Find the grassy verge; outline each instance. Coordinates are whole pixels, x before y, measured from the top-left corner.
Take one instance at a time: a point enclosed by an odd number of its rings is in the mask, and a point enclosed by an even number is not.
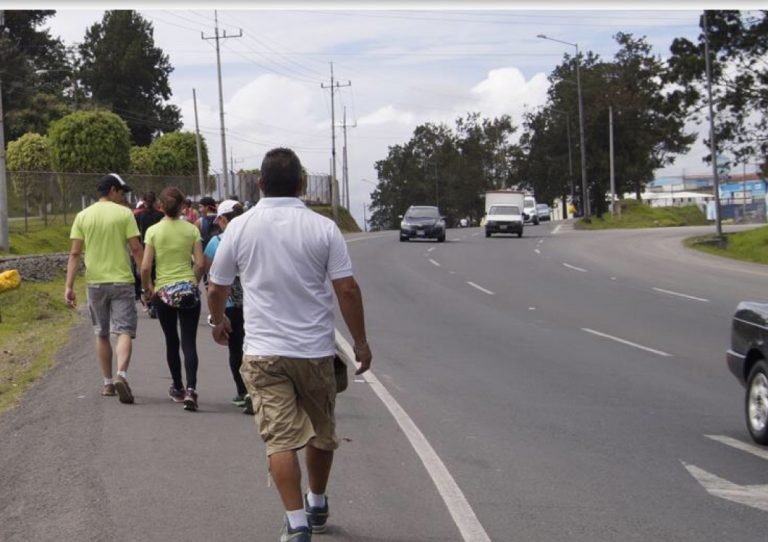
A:
[[[0,412],[7,410],[13,406],[30,385],[47,372],[53,364],[55,354],[61,346],[69,340],[70,330],[78,323],[81,316],[79,312],[69,309],[63,301],[64,279],[63,275],[54,281],[42,283],[24,282],[15,290],[5,292],[0,295],[2,321],[0,325]],[[77,281],[77,299],[85,300],[84,280]]]
[[[69,252],[71,243],[69,237],[71,225],[56,224],[58,225],[51,225],[44,229],[31,231],[27,233],[11,230],[9,235],[10,253],[0,251],[0,256],[54,253],[61,252]]]
[[[607,214],[599,218],[592,216],[589,220],[583,219],[577,221],[575,225],[576,229],[586,229],[591,230],[629,228],[643,228],[698,225],[707,225],[708,223],[705,216],[698,207],[694,205],[682,207],[651,207],[635,200],[621,200],[621,213],[614,216]]]
[[[684,243],[688,247],[707,253],[739,260],[763,264],[768,264],[768,225],[743,232],[724,234],[725,242],[723,247],[719,246],[714,235],[687,238]]]

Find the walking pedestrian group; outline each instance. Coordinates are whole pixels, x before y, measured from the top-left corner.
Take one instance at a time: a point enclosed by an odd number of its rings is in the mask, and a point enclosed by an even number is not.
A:
[[[265,446],[270,472],[285,511],[279,541],[310,542],[313,533],[325,533],[330,510],[326,491],[337,444],[335,411],[338,360],[333,309],[335,297],[352,339],[358,375],[370,369],[372,356],[365,329],[363,301],[342,234],[334,222],[310,210],[300,198],[305,189],[306,178],[298,156],[287,147],[269,150],[262,163],[259,184],[263,197],[248,211],[235,198],[218,202],[209,197],[202,198],[199,216],[179,188],[165,187],[156,202],[154,193],[145,193],[136,214],[124,204],[131,189],[117,173],[108,174],[97,182],[98,201],[77,214],[73,224],[64,298],[68,306],[76,306],[74,283],[81,257],[85,254],[88,309],[96,338],[96,351],[103,378],[101,395],[118,395],[121,403],[135,402],[126,376],[137,326],[137,293],[151,315],[156,313],[165,341],[167,365],[173,382],[167,395],[190,411],[198,410],[198,373],[197,332],[201,311],[201,288],[207,291],[208,319],[214,342],[226,346],[235,392],[232,403],[253,415]],[[297,452],[303,449],[309,487],[303,493]],[[114,353],[109,335],[116,335]],[[113,353],[117,370],[113,378]]]

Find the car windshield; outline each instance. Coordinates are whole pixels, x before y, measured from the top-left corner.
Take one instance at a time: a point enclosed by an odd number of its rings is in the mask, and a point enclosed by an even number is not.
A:
[[[533,198],[525,198],[524,203],[524,207],[528,208],[530,207],[534,207],[535,205],[535,199]]]
[[[511,205],[492,205],[489,211],[489,214],[494,215],[520,215],[519,207]]]
[[[539,204],[538,203],[537,208],[541,210],[546,210],[548,209],[548,205],[546,204]]]
[[[421,207],[423,208],[416,207],[408,210],[406,214],[406,218],[438,218],[439,216],[438,210],[436,208],[428,207]]]

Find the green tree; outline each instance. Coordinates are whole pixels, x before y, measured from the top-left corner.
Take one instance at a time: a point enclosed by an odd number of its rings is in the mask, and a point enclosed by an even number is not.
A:
[[[6,141],[12,141],[30,130],[30,124],[34,124],[34,130],[44,133],[46,127],[38,128],[52,117],[57,118],[56,114],[51,115],[51,109],[40,109],[41,101],[50,102],[49,96],[62,97],[66,84],[67,77],[71,70],[66,55],[66,49],[59,39],[51,37],[48,29],[40,28],[48,18],[55,14],[55,10],[4,10],[4,27],[0,29],[0,76],[3,80],[3,108],[7,115],[4,126]],[[41,120],[33,118],[39,110],[46,119]],[[40,94],[46,94],[46,98],[34,98]]]
[[[51,159],[48,138],[37,133],[28,133],[9,143],[6,156],[8,169],[12,174],[12,183],[15,193],[24,197],[25,202],[32,202],[41,206],[41,213],[44,214],[43,204],[48,183],[49,175],[43,175],[42,172],[51,172]]]
[[[613,109],[614,154],[616,189],[618,195],[632,190],[639,196],[646,184],[652,180],[654,170],[674,162],[676,155],[687,151],[696,136],[685,132],[685,120],[694,102],[693,96],[688,90],[665,85],[667,66],[651,53],[651,48],[644,38],[635,38],[630,34],[620,33],[614,36],[620,48],[612,61],[603,61],[591,52],[579,59],[583,101],[585,142],[587,153],[587,178],[591,209],[599,216],[607,210],[606,196],[610,190],[609,108]],[[571,121],[572,156],[575,194],[581,194],[581,165],[578,132],[578,108],[574,58],[566,54],[563,62],[551,74],[548,101],[543,110],[528,115],[525,122],[526,132],[520,140],[526,152],[521,168],[538,198],[549,202],[553,196],[569,194],[571,180],[568,168],[568,129],[565,122]]]
[[[192,132],[172,132],[163,135],[156,139],[150,146],[149,154],[152,165],[152,173],[162,175],[198,175],[196,135]],[[207,174],[209,166],[208,152],[205,140],[201,135],[201,156],[204,174]]]
[[[134,11],[114,10],[105,12],[103,19],[89,28],[79,49],[82,62],[80,69],[83,85],[97,104],[110,109],[125,119],[129,127],[134,144],[147,147],[158,134],[178,130],[181,126],[179,107],[165,103],[172,95],[168,78],[173,69],[166,54],[154,44],[153,26]]]
[[[483,213],[483,195],[486,190],[513,185],[519,181],[515,158],[519,152],[517,146],[510,142],[510,137],[515,130],[508,115],[495,119],[481,119],[479,114],[471,113],[464,118],[457,119],[455,131],[443,124],[427,123],[416,128],[411,139],[406,144],[389,147],[388,157],[375,163],[378,176],[377,188],[372,194],[371,225],[377,229],[394,228],[399,222],[399,218],[410,205],[437,205],[450,222],[466,216],[478,219]]]
[[[130,172],[134,174],[148,175],[153,174],[151,152],[149,147],[132,146],[130,150]]]
[[[768,51],[768,11],[706,10],[706,15],[710,54],[713,102],[716,113],[715,136],[718,152],[727,151],[735,156],[736,162],[747,163],[756,159],[762,162],[764,172],[768,174],[768,139],[764,136],[768,128],[768,65],[765,61],[765,56]],[[699,100],[700,111],[707,111],[704,16],[699,22],[702,31],[695,42],[684,38],[676,38],[671,45],[669,81],[685,87]],[[695,115],[694,120],[704,120],[700,115]],[[707,155],[704,160],[711,163],[711,156]]]
[[[120,172],[128,170],[130,163],[130,132],[125,122],[113,113],[105,111],[79,111],[68,115],[52,124],[48,133],[51,149],[51,163],[56,172],[101,173],[112,171]]]

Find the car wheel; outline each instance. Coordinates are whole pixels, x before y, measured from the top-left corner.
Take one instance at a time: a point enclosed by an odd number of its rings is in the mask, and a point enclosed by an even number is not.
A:
[[[760,444],[768,444],[768,365],[765,360],[760,360],[755,364],[750,373],[747,383],[745,403],[745,411],[748,429],[754,441]]]
[[[404,242],[408,241],[408,238],[406,237],[400,236],[400,242]]]
[[[487,238],[491,237],[491,233],[490,232],[486,230],[485,233],[485,237]]]
[[[539,225],[539,220],[538,218],[534,218],[533,223],[535,225]]]
[[[443,234],[437,238],[437,242],[444,242],[446,240],[446,236],[447,235]]]
[[[520,232],[517,234],[518,238],[521,238],[523,234],[524,233]]]

